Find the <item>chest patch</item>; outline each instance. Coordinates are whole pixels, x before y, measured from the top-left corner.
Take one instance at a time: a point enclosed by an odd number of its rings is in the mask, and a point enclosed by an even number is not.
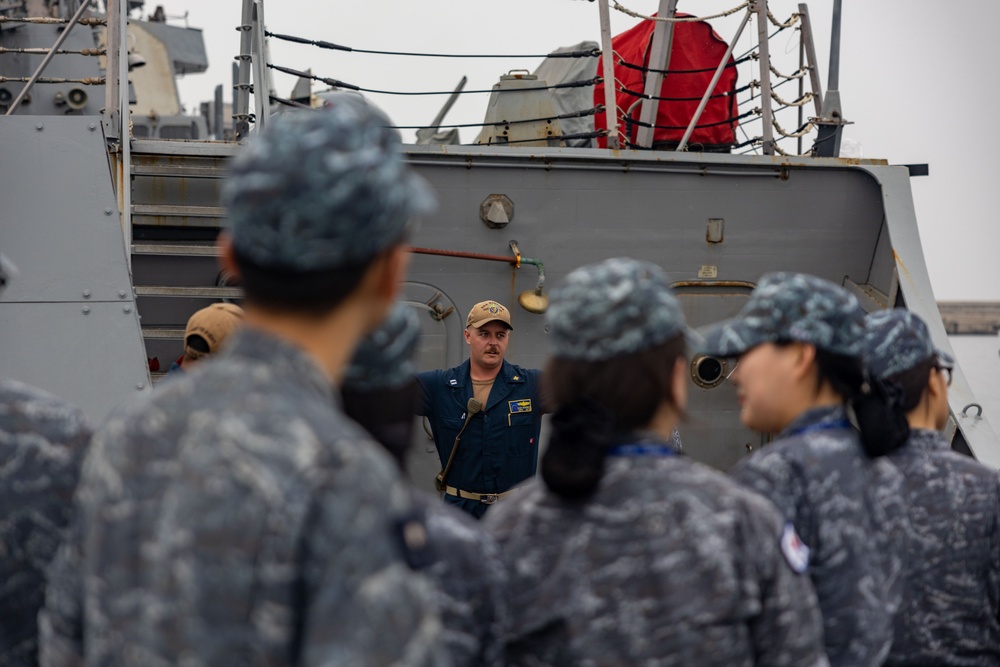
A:
[[[511,414],[526,413],[532,412],[532,403],[530,399],[518,399],[516,400],[508,401],[509,411]]]
[[[797,534],[792,524],[790,522],[785,525],[780,542],[781,551],[794,572],[801,574],[808,569],[810,550],[801,540]]]

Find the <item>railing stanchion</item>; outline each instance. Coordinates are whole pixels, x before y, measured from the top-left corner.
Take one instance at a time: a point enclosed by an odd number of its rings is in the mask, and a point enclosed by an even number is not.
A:
[[[676,150],[684,151],[695,128],[711,97],[712,93],[727,65],[730,57],[748,22],[752,11],[748,9],[735,35],[730,43],[715,72]]]
[[[610,19],[609,0],[598,0],[602,43],[603,67],[602,75],[604,83],[606,123],[608,132],[607,141],[607,148],[615,150],[620,148],[618,124],[616,80],[614,73],[614,55],[612,41]]]
[[[775,149],[772,101],[771,97],[772,89],[770,79],[770,67],[767,4],[766,0],[751,0],[749,11],[757,13],[760,75],[762,134],[762,152],[766,155],[774,155]]]
[[[235,90],[233,116],[234,140],[239,141],[245,139],[249,132],[249,122],[250,118],[249,105],[249,96],[252,44],[253,0],[243,0],[242,6],[241,25],[237,28],[240,32],[240,49],[238,57],[237,80],[234,86]]]
[[[653,126],[657,118],[660,101],[653,98],[661,95],[662,84],[665,75],[658,70],[668,71],[675,23],[660,21],[655,25],[648,64],[651,71],[647,72],[644,93],[647,97],[642,101],[636,143],[640,148],[650,148],[653,144],[655,128]],[[658,16],[672,18],[676,15],[677,0],[660,0]]]
[[[83,0],[79,7],[66,26],[57,38],[54,44],[45,55],[42,61],[13,101],[11,103],[5,115],[12,115],[17,109],[32,87],[44,71],[60,47],[67,38],[70,32],[80,19],[93,0]]]

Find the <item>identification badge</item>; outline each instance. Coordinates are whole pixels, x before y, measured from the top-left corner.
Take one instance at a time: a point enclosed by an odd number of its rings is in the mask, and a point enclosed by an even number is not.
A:
[[[520,399],[516,400],[508,401],[509,411],[511,414],[526,413],[532,412],[532,404],[530,399]]]
[[[780,546],[783,554],[793,571],[800,574],[804,573],[808,568],[810,554],[810,550],[801,540],[797,534],[792,524],[790,522],[785,525],[780,541]]]

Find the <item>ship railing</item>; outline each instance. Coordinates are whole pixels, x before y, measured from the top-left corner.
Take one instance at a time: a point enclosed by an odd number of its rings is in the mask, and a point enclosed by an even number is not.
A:
[[[752,0],[712,16],[677,16],[678,0],[660,0],[658,14],[649,17],[629,9],[616,0],[599,0],[602,45],[600,49],[532,55],[422,53],[367,49],[267,30],[263,20],[263,0],[243,0],[238,74],[235,86],[234,125],[238,139],[247,135],[252,125],[259,129],[265,122],[272,105],[309,106],[301,102],[276,96],[270,79],[273,71],[325,84],[332,89],[351,90],[372,95],[448,95],[452,101],[458,95],[493,94],[494,88],[418,91],[383,90],[313,73],[302,68],[268,62],[267,39],[275,39],[338,52],[374,54],[401,57],[459,58],[598,57],[605,53],[602,70],[593,77],[536,87],[540,90],[572,86],[592,86],[606,81],[604,102],[548,118],[523,119],[517,122],[557,121],[568,117],[604,115],[606,129],[578,135],[562,136],[562,140],[605,138],[608,148],[651,148],[656,130],[684,131],[674,150],[690,150],[694,131],[716,124],[702,121],[703,112],[712,99],[737,95],[737,113],[723,121],[743,136],[728,150],[732,152],[803,155],[804,140],[819,133],[807,154],[835,155],[823,135],[823,123],[840,123],[839,107],[833,115],[825,109],[808,8],[804,3],[784,22],[773,17],[766,0]],[[661,96],[664,77],[681,76],[692,72],[670,68],[669,58],[675,25],[683,21],[707,21],[727,16],[739,18],[739,24],[701,97],[682,99],[700,102],[685,126],[667,127],[656,124],[658,105],[679,99]],[[647,64],[629,63],[611,48],[610,13],[612,9],[655,24]],[[788,75],[788,65],[772,62],[770,43],[779,34],[791,28],[798,32],[798,68]],[[751,81],[733,91],[715,90],[725,69],[735,66],[750,72]],[[626,68],[643,70],[645,82],[642,90],[629,90],[615,74]],[[399,124],[399,130],[438,131],[434,125]],[[484,128],[497,122],[445,124],[446,128]],[[617,106],[618,93],[624,93],[635,101],[626,110]],[[750,32],[750,48],[735,56],[738,44]],[[780,88],[797,83],[798,95],[790,95]],[[816,115],[807,117],[806,107],[811,106]],[[250,95],[254,97],[254,114],[250,110]],[[831,78],[831,92],[835,95],[835,79]],[[835,0],[835,18],[840,1]]]
[[[122,218],[122,226],[126,248],[132,248],[132,165],[129,123],[128,66],[128,0],[106,0],[107,20],[106,43],[107,55],[105,97],[105,106],[102,114],[105,136],[119,151],[111,151],[112,157],[121,157],[114,161],[116,186]],[[131,272],[131,253],[126,253],[129,268]]]
[[[43,54],[43,58],[30,77],[8,77],[0,76],[0,83],[25,83],[13,100],[0,100],[7,108],[5,115],[13,115],[36,84],[57,84],[74,83],[84,85],[103,85],[106,79],[98,77],[86,77],[75,79],[59,77],[42,77],[55,55],[68,54],[93,57],[105,55],[106,51],[102,49],[65,50],[60,48],[76,25],[101,25],[106,23],[102,19],[84,16],[94,0],[82,0],[71,18],[16,16],[0,16],[0,23],[45,24],[57,24],[65,26],[60,32],[52,46],[48,48],[0,48],[0,53],[21,53],[34,55]],[[72,107],[84,105],[87,95],[81,91],[81,99],[74,99],[75,95],[71,94],[66,102]]]

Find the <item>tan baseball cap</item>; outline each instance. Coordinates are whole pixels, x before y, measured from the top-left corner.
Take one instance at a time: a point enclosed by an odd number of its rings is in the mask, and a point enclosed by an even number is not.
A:
[[[185,345],[184,351],[187,358],[193,360],[197,360],[204,356],[217,352],[226,338],[242,324],[244,312],[240,307],[229,303],[215,303],[194,313],[188,321],[184,337]],[[199,350],[191,346],[190,339],[194,336],[200,336],[208,345],[208,352]]]
[[[483,325],[492,321],[498,321],[504,323],[508,329],[513,329],[510,320],[510,315],[508,309],[498,302],[491,300],[479,302],[473,306],[468,315],[466,327],[480,328]]]

